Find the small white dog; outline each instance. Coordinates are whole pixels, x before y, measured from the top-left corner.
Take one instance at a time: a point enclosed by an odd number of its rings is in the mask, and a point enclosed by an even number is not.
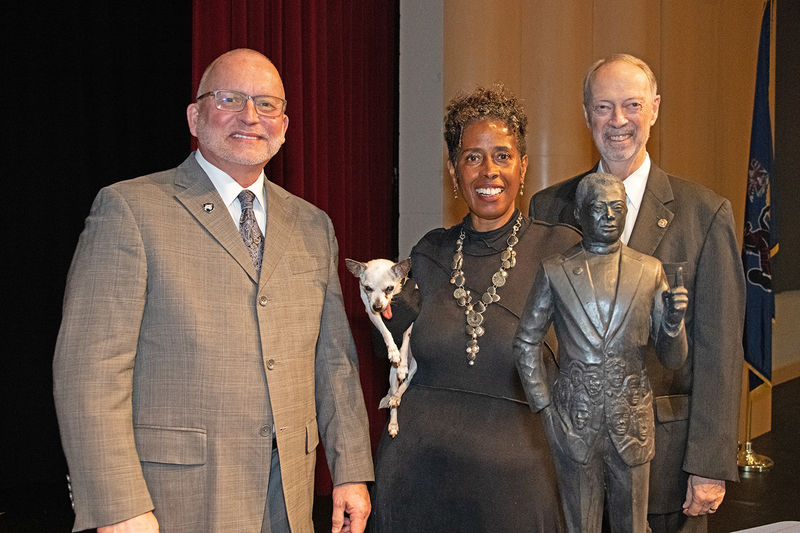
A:
[[[387,347],[389,360],[392,364],[389,377],[389,393],[381,400],[379,408],[390,408],[389,434],[394,438],[400,429],[397,420],[397,408],[406,389],[417,368],[417,365],[410,351],[409,340],[413,324],[404,332],[402,346],[398,349],[391,334],[382,321],[381,316],[391,320],[391,299],[401,291],[410,269],[410,259],[407,258],[396,263],[386,259],[376,259],[363,263],[350,259],[344,259],[348,270],[360,280],[360,295],[370,320],[381,334]]]

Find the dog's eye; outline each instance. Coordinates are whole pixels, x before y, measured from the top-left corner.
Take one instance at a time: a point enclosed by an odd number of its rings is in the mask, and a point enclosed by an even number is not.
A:
[[[368,292],[368,293],[373,291],[373,288],[371,286],[365,285],[363,287],[366,292]]]
[[[384,292],[387,294],[388,294],[394,291],[394,286],[390,286],[392,285],[388,286],[387,286]]]

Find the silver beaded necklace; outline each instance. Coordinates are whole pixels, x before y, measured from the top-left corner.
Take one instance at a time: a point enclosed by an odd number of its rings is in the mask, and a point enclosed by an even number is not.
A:
[[[480,300],[474,303],[470,291],[464,288],[465,282],[465,276],[462,269],[463,263],[463,243],[466,235],[462,225],[453,259],[450,283],[456,286],[453,295],[458,305],[465,308],[466,322],[466,332],[471,337],[466,346],[467,360],[468,365],[473,366],[479,350],[478,340],[485,332],[483,325],[484,318],[483,314],[489,305],[500,300],[497,289],[505,285],[509,270],[516,265],[516,252],[513,248],[518,242],[517,233],[521,225],[523,215],[519,214],[512,230],[512,234],[505,240],[508,246],[501,254],[501,265],[499,270],[493,274],[491,279],[492,285],[487,288]]]

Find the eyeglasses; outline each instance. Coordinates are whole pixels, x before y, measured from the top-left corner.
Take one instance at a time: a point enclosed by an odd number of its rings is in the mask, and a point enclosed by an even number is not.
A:
[[[627,117],[635,116],[641,114],[646,108],[645,102],[637,101],[622,104],[621,106],[623,114]],[[596,116],[605,118],[613,114],[615,111],[616,106],[612,104],[603,102],[604,103],[593,104],[590,108],[591,112]]]
[[[207,96],[213,96],[216,109],[231,112],[239,112],[244,109],[248,100],[252,100],[256,111],[260,115],[270,117],[280,116],[285,110],[287,101],[279,97],[266,95],[251,96],[237,91],[225,90],[215,90],[196,96],[198,101]]]

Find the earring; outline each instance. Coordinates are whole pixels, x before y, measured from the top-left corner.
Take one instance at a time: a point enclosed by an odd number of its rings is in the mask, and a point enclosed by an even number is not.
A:
[[[520,193],[519,191],[520,196],[524,196],[524,181],[522,181],[520,187]]]
[[[453,198],[456,199],[458,198],[458,188],[455,184],[453,187]]]

